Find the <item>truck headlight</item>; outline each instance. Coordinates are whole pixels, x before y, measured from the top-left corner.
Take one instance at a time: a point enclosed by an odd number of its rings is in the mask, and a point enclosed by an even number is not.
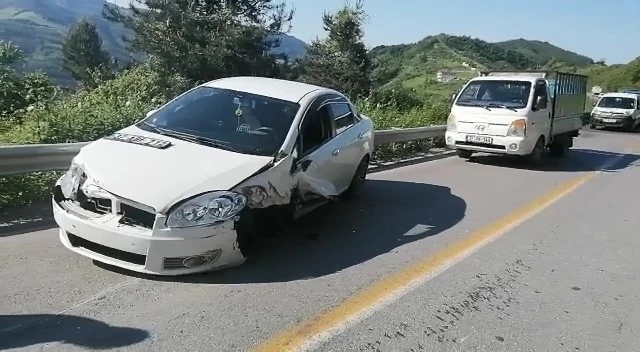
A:
[[[188,200],[169,212],[166,224],[167,227],[181,228],[187,227],[207,225],[225,221],[234,217],[247,205],[247,198],[243,195],[239,193],[227,191],[217,191],[204,194]]]
[[[453,132],[454,132],[457,130],[456,119],[454,115],[453,114],[449,114],[447,120],[447,130]]]
[[[507,136],[525,137],[526,133],[526,120],[524,119],[519,119],[514,121],[510,124],[510,125],[507,132]]]

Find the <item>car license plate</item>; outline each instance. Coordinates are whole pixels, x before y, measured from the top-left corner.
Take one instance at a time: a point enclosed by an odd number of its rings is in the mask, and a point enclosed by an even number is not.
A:
[[[604,119],[601,121],[608,123],[614,123],[618,120],[614,119]]]
[[[467,135],[466,137],[466,141],[468,142],[479,143],[488,144],[492,144],[493,140],[492,137],[483,136],[475,135]]]

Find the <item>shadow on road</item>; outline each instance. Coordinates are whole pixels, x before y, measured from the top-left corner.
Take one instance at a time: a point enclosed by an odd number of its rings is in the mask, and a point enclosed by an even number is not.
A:
[[[56,224],[53,218],[51,204],[50,202],[44,202],[18,209],[4,209],[0,210],[0,238],[13,236],[31,232],[55,228]]]
[[[211,273],[176,277],[164,277],[140,275],[96,262],[102,268],[151,280],[197,283],[210,283],[229,284],[267,282],[280,282],[315,278],[335,273],[389,252],[405,244],[436,235],[458,223],[465,216],[466,204],[464,200],[452,194],[448,187],[408,182],[381,180],[367,180],[362,194],[358,199],[329,204],[309,214],[298,222],[291,231],[292,235],[277,243],[264,244],[260,254],[252,257],[242,266]]]
[[[26,348],[30,346],[58,342],[91,349],[105,349],[125,347],[141,342],[149,337],[149,333],[144,330],[125,327],[115,327],[96,320],[82,317],[67,315],[37,314],[33,315],[0,315],[0,350]]]
[[[640,155],[632,154],[623,154],[619,153],[588,149],[580,149],[576,148],[571,150],[565,158],[556,158],[545,156],[540,166],[536,167],[530,166],[523,158],[507,156],[491,155],[486,154],[474,156],[468,162],[479,164],[490,165],[494,167],[500,167],[522,169],[541,172],[581,172],[597,170],[604,163],[608,160],[615,157],[622,157],[616,164],[609,167],[606,171],[618,171],[627,168],[634,162],[640,159]]]

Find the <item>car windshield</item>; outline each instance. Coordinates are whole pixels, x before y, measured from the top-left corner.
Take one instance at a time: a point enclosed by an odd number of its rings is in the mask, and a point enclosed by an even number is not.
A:
[[[631,109],[636,109],[636,100],[632,98],[624,97],[615,97],[602,97],[597,106],[599,107],[606,108]]]
[[[455,105],[464,106],[500,107],[513,109],[526,107],[529,99],[529,95],[531,87],[531,82],[525,81],[497,80],[477,80],[468,84],[460,94]]]
[[[189,91],[166,105],[136,125],[140,128],[177,138],[217,148],[226,149],[241,153],[261,155],[274,155],[282,145],[289,131],[300,105],[295,103],[244,92],[201,86]]]

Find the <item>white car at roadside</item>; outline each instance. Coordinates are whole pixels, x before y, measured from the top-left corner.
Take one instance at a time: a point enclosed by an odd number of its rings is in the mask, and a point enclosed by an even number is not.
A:
[[[372,121],[360,113],[344,95],[334,90],[298,82],[258,77],[231,77],[208,82],[187,91],[132,125],[83,147],[67,171],[56,184],[52,201],[54,217],[59,227],[59,238],[68,249],[100,262],[138,272],[159,275],[181,275],[239,265],[244,262],[256,236],[270,227],[280,218],[294,219],[339,196],[358,193],[365,179],[369,160],[374,150],[374,131]]]

